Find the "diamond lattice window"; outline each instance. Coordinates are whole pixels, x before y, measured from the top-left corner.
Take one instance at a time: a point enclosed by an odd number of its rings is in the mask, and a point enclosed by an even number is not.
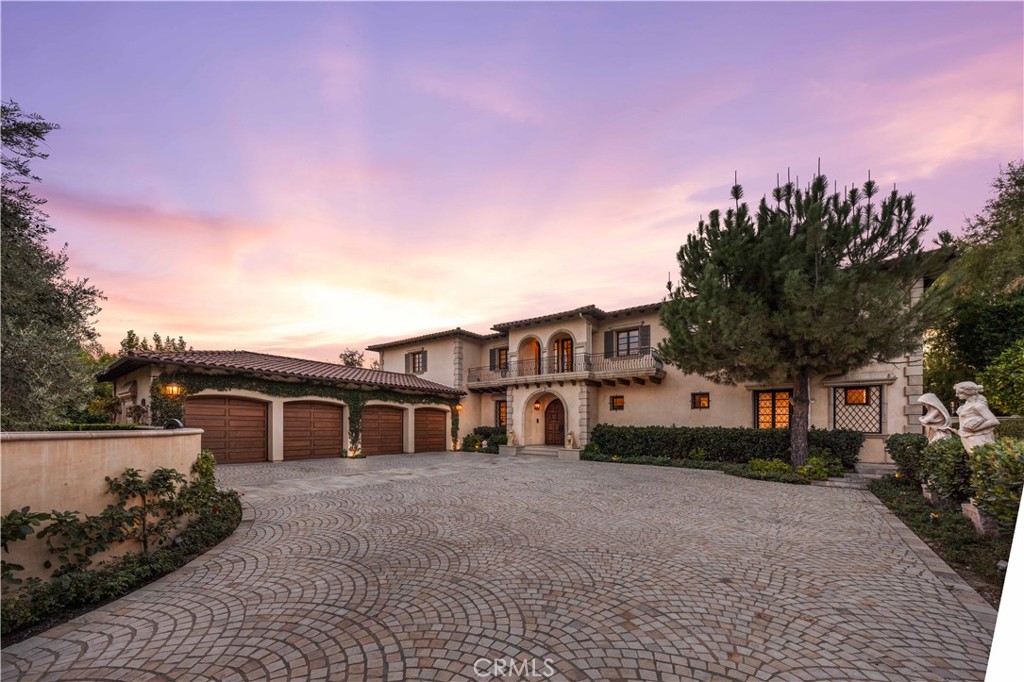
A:
[[[876,434],[882,433],[882,386],[878,385],[871,386],[845,387],[833,387],[833,402],[834,428],[858,431]]]

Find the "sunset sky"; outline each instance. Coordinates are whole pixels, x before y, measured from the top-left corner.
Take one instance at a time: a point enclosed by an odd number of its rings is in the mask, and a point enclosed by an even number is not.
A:
[[[88,278],[107,295],[97,326],[109,350],[130,330],[183,335],[197,349],[245,349],[330,361],[344,348],[457,326],[485,333],[491,324],[592,304],[608,309],[660,300],[677,249],[703,213],[726,205],[735,170],[752,203],[774,186],[777,171],[809,178],[817,163],[841,186],[871,177],[915,194],[920,211],[936,216],[932,231],[961,231],[965,218],[981,211],[1001,164],[1021,157],[1024,144],[1024,5],[1017,3],[590,4],[2,3],[2,95],[62,126],[47,139],[50,159],[35,163],[58,245],[68,242],[72,275]]]

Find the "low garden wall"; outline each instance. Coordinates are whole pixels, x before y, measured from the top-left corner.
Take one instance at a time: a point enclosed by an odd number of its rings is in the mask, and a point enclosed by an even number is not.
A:
[[[148,430],[80,432],[17,432],[0,434],[0,496],[4,512],[29,506],[32,512],[74,511],[90,515],[101,512],[116,499],[108,493],[105,477],[118,477],[128,468],[139,469],[145,477],[159,467],[170,468],[187,475],[201,450],[201,429]],[[12,545],[10,553],[4,553],[2,558],[25,566],[20,577],[46,576],[50,573],[41,566],[49,556],[45,542],[31,538]],[[118,550],[118,554],[139,549],[132,543],[124,543]],[[97,556],[100,562],[105,556]]]

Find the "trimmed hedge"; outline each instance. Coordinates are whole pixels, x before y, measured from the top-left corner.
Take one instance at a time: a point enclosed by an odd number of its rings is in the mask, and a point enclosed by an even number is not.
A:
[[[591,441],[597,444],[604,453],[612,453],[624,458],[632,458],[648,456],[676,459],[691,459],[691,452],[703,451],[705,460],[743,464],[754,458],[790,461],[789,446],[790,433],[788,429],[765,429],[714,427],[618,426],[599,424],[591,431]],[[852,468],[859,458],[859,453],[865,437],[863,433],[852,431],[811,429],[808,435],[810,447],[828,451],[834,457],[839,457],[845,468]]]
[[[959,438],[948,438],[928,445],[924,450],[923,457],[922,482],[926,483],[930,489],[950,500],[957,502],[967,501],[972,495],[970,478],[971,472],[967,454]]]
[[[968,455],[971,472],[970,483],[974,493],[974,500],[979,509],[995,520],[1003,532],[1013,534],[1021,502],[1022,490],[1024,486],[1024,440],[1004,438],[994,442],[977,447]]]
[[[911,481],[917,483],[922,482],[924,475],[924,451],[928,444],[926,436],[919,434],[899,433],[888,436],[885,445],[885,451],[897,465],[901,474]]]
[[[784,465],[787,470],[754,470],[749,465],[696,459],[684,459],[661,456],[643,456],[624,458],[617,455],[609,455],[600,452],[597,447],[591,444],[581,452],[581,459],[588,461],[620,463],[720,471],[729,475],[764,481],[771,481],[795,484],[808,484],[808,480],[790,469],[789,465]]]
[[[1011,438],[1024,439],[1024,418],[1015,418],[1002,420],[995,430],[995,435],[1000,438]]]
[[[507,431],[506,427],[479,426],[473,429],[473,433],[480,436],[484,441],[497,434],[507,436]]]
[[[131,424],[85,423],[48,424],[28,423],[15,423],[6,425],[3,430],[10,432],[32,431],[51,432],[109,431],[134,430],[141,427]]]

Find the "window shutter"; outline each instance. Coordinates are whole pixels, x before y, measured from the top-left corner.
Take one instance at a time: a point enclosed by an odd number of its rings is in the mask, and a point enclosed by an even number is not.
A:
[[[427,351],[425,350],[420,352],[422,352],[422,371],[425,372],[427,371]]]
[[[405,353],[405,373],[411,373],[412,369],[412,353]]]
[[[612,331],[606,331],[604,335],[604,358],[611,358],[614,353],[614,335]]]
[[[650,338],[650,325],[641,325],[639,329],[639,336],[640,354],[648,354],[650,351],[651,336]]]
[[[489,354],[490,360],[489,362],[490,370],[494,371],[497,367],[497,349],[490,349]]]

